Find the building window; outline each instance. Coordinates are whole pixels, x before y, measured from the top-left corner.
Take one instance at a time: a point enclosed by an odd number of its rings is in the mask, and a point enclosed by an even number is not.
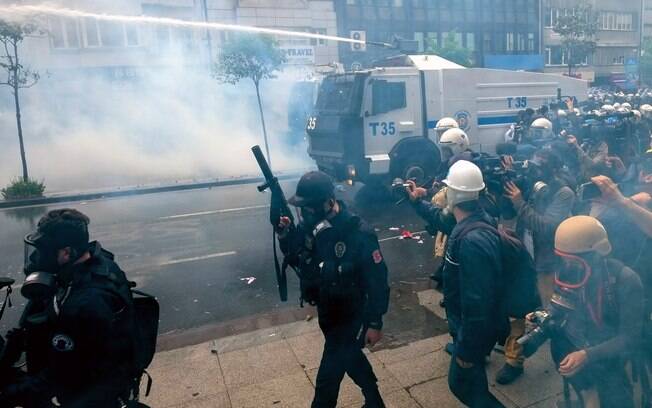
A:
[[[424,47],[424,33],[422,32],[415,32],[413,37],[416,42],[417,42],[418,46],[418,52],[424,52],[425,48]]]
[[[75,49],[80,48],[79,27],[77,20],[70,18],[52,18],[49,20],[51,44],[54,49]]]
[[[631,13],[603,12],[599,15],[599,27],[601,30],[616,31],[633,31],[634,25],[633,27],[634,15]]]
[[[506,44],[506,51],[511,52],[515,51],[514,34],[515,33],[509,32],[505,34]]]
[[[518,33],[517,35],[518,43],[517,47],[517,51],[525,51],[526,49],[526,38],[524,33]]]
[[[553,46],[551,47],[546,47],[544,55],[545,57],[545,62],[546,66],[553,66],[568,65],[568,59],[566,54],[560,46]],[[583,66],[588,65],[588,56],[585,56],[584,60],[577,65]]]
[[[532,52],[536,51],[535,50],[535,33],[528,33],[528,38],[527,51]]]
[[[614,57],[612,63],[614,65],[624,65],[625,59],[625,57],[623,56],[617,56],[619,57]]]
[[[466,34],[466,48],[472,51],[475,51],[475,35],[473,32],[469,32],[467,33]]]
[[[82,24],[84,36],[84,46],[89,48],[98,47],[100,46],[99,37],[99,27],[96,19],[90,18],[86,18],[82,20]]]
[[[483,35],[483,50],[484,52],[488,52],[492,51],[492,44],[491,33],[486,33],[486,31]]]
[[[314,39],[314,38],[310,40],[310,44],[314,46],[318,45],[321,46],[326,46],[327,44],[327,40],[323,39]],[[327,30],[322,28],[314,28],[309,30],[311,33],[316,34],[323,35],[327,35]]]

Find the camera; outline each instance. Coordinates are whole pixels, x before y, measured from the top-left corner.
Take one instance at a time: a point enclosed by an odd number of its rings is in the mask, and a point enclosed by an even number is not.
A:
[[[575,309],[571,293],[561,293],[566,290],[556,288],[551,299],[550,306],[546,309],[535,311],[531,320],[536,327],[518,339],[517,343],[523,347],[523,353],[526,358],[534,354],[547,340],[555,335],[560,330],[564,328],[568,312]]]

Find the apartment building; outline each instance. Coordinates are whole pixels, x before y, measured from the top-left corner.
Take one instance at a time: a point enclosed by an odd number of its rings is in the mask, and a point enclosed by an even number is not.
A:
[[[598,31],[596,35],[597,47],[594,54],[588,57],[574,72],[580,77],[598,84],[607,85],[622,80],[623,75],[637,71],[638,59],[642,28],[641,19],[643,8],[642,0],[623,1],[619,0],[589,0],[598,20]],[[544,0],[542,21],[545,67],[545,72],[561,73],[567,73],[566,56],[562,50],[560,36],[552,30],[559,16],[569,12],[579,2],[575,0]]]

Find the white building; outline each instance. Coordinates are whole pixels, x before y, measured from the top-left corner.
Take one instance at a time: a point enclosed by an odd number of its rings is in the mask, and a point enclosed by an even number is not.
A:
[[[98,71],[117,78],[136,74],[138,68],[162,66],[173,64],[202,65],[209,66],[219,51],[220,45],[228,38],[229,32],[175,27],[166,25],[138,24],[103,21],[92,18],[65,18],[51,15],[45,23],[48,31],[39,37],[27,39],[23,51],[26,58],[34,68],[43,71],[79,70]],[[196,21],[248,25],[269,28],[333,35],[337,32],[336,19],[332,1],[292,0],[160,0],[121,1],[105,0],[66,0],[65,7],[96,13],[128,15],[143,15]],[[337,46],[333,41],[278,36],[277,41],[288,57],[287,68],[298,68],[308,73],[317,65],[324,65],[338,61]],[[11,4],[15,0],[0,0],[0,3]]]

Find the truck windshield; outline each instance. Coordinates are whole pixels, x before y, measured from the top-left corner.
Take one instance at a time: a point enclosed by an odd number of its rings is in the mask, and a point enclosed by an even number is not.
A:
[[[358,114],[359,112],[362,100],[362,85],[365,79],[358,75],[353,74],[349,75],[333,75],[325,78],[320,88],[316,105],[317,111],[324,113],[353,114]]]

